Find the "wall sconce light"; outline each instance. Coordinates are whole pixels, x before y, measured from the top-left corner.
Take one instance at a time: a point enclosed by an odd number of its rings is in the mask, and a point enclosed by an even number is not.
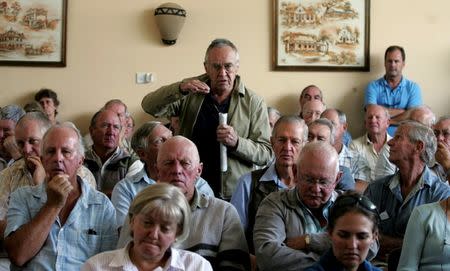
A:
[[[160,5],[159,7],[155,9],[155,13],[154,14],[157,26],[161,34],[162,42],[167,45],[171,45],[175,44],[179,34],[184,24],[186,17],[186,10],[179,5],[175,3],[168,2]]]

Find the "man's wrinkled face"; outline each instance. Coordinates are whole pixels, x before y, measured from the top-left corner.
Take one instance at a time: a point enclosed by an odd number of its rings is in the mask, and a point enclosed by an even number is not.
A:
[[[434,124],[433,131],[436,137],[438,143],[442,142],[447,148],[448,149],[450,150],[450,119],[446,119],[448,120],[438,121],[435,126]]]
[[[416,144],[410,141],[408,134],[410,127],[404,125],[400,125],[397,129],[393,138],[387,142],[390,147],[389,161],[396,165],[400,162],[409,160],[413,156],[416,149]]]
[[[324,104],[320,101],[316,100],[315,100],[310,101],[305,103],[303,108],[302,109],[302,115],[307,125],[308,125],[320,117],[325,108]]]
[[[368,106],[367,109],[365,116],[365,125],[366,129],[369,134],[378,134],[385,133],[389,125],[389,119],[385,111],[382,107],[378,106]]]
[[[346,129],[346,128],[343,123],[340,122],[339,117],[337,112],[333,110],[329,110],[325,112],[320,116],[326,118],[331,121],[335,129],[335,140],[336,142],[340,140],[342,140],[343,135]]]
[[[304,104],[309,101],[315,100],[322,101],[322,98],[321,93],[319,88],[315,87],[308,87],[303,93],[299,100],[300,106],[300,108],[303,108]]]
[[[281,166],[288,167],[295,165],[299,154],[304,143],[303,138],[303,131],[302,127],[297,123],[281,123],[277,125],[275,135],[271,137],[272,147],[274,151],[276,159],[276,164]]]
[[[331,132],[328,126],[319,124],[312,124],[309,126],[308,133],[308,142],[322,141],[331,143]]]
[[[0,120],[0,155],[3,156],[7,154],[7,152],[3,145],[6,138],[10,136],[14,136],[15,125],[16,123],[12,120]]]
[[[71,128],[56,128],[48,133],[43,143],[42,163],[47,174],[50,180],[57,175],[68,175],[70,179],[75,177],[77,171],[83,162],[83,155],[78,153],[78,145],[79,143],[77,135]]]
[[[95,123],[94,127],[91,127],[90,130],[91,135],[94,145],[106,149],[115,149],[119,144],[121,125],[120,119],[116,113],[110,110],[100,112]]]
[[[20,122],[16,127],[15,132],[15,136],[16,142],[24,158],[26,159],[31,156],[41,157],[41,141],[43,136],[43,132],[38,122],[33,120],[26,119]]]
[[[337,161],[330,161],[330,158],[323,155],[305,155],[298,164],[299,164],[297,171],[297,185],[299,193],[299,196],[304,204],[309,208],[314,209],[320,208],[329,200],[336,185],[337,175]]]
[[[232,91],[237,73],[239,68],[239,62],[238,57],[236,53],[231,47],[227,46],[213,48],[209,51],[207,61],[204,65],[206,71],[211,81],[211,90],[214,94],[214,92],[220,93]]]
[[[144,162],[152,164],[156,164],[157,160],[158,153],[161,146],[166,140],[172,137],[172,131],[165,127],[164,125],[160,124],[153,129],[152,133],[148,136],[147,141],[147,150],[145,151],[146,161]]]
[[[162,145],[158,154],[157,164],[158,176],[158,181],[171,184],[180,188],[185,195],[188,201],[193,197],[194,193],[196,180],[200,177],[202,170],[202,165],[199,161],[198,155],[195,155],[195,145],[191,142],[176,140],[166,142]]]

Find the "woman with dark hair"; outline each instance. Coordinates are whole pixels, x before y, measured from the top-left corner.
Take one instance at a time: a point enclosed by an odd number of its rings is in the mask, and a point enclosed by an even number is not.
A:
[[[332,248],[320,258],[318,262],[305,270],[312,271],[353,271],[382,270],[371,265],[366,259],[371,244],[376,241],[378,234],[378,225],[379,219],[376,207],[368,198],[354,191],[348,191],[337,198],[334,205],[330,211],[328,222],[328,231],[332,244]]]
[[[149,270],[169,270],[202,271],[213,271],[210,263],[200,255],[187,251],[174,248],[175,243],[183,241],[188,236],[191,216],[190,207],[184,195],[178,187],[163,183],[158,183],[150,186],[140,192],[133,201],[129,209],[129,215],[132,240],[125,248],[101,253],[96,255],[88,260],[82,267],[82,271]]]
[[[36,93],[34,98],[37,103],[38,101],[40,105],[41,105],[44,112],[47,116],[53,125],[57,123],[56,119],[56,115],[59,114],[57,110],[59,105],[59,101],[57,95],[57,93],[50,89],[44,88],[43,88]]]

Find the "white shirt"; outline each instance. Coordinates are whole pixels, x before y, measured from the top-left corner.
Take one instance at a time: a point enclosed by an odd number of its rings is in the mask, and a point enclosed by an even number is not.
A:
[[[132,242],[130,242],[125,248],[104,252],[91,257],[81,268],[82,271],[131,271],[138,271],[137,267],[132,262],[129,256],[129,252]],[[171,255],[165,266],[154,269],[156,271],[213,271],[211,264],[203,257],[195,253],[183,250],[173,248],[169,248],[171,251]]]

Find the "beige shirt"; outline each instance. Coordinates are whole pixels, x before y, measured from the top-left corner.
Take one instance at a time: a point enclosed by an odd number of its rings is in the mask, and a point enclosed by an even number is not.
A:
[[[375,174],[375,170],[376,164],[380,154],[383,153],[389,157],[389,148],[386,143],[393,137],[386,133],[386,137],[385,146],[381,147],[380,153],[377,153],[372,142],[370,140],[367,133],[366,134],[352,141],[349,147],[353,151],[358,153],[366,160],[368,165],[370,169],[370,181],[374,181],[376,179]]]

